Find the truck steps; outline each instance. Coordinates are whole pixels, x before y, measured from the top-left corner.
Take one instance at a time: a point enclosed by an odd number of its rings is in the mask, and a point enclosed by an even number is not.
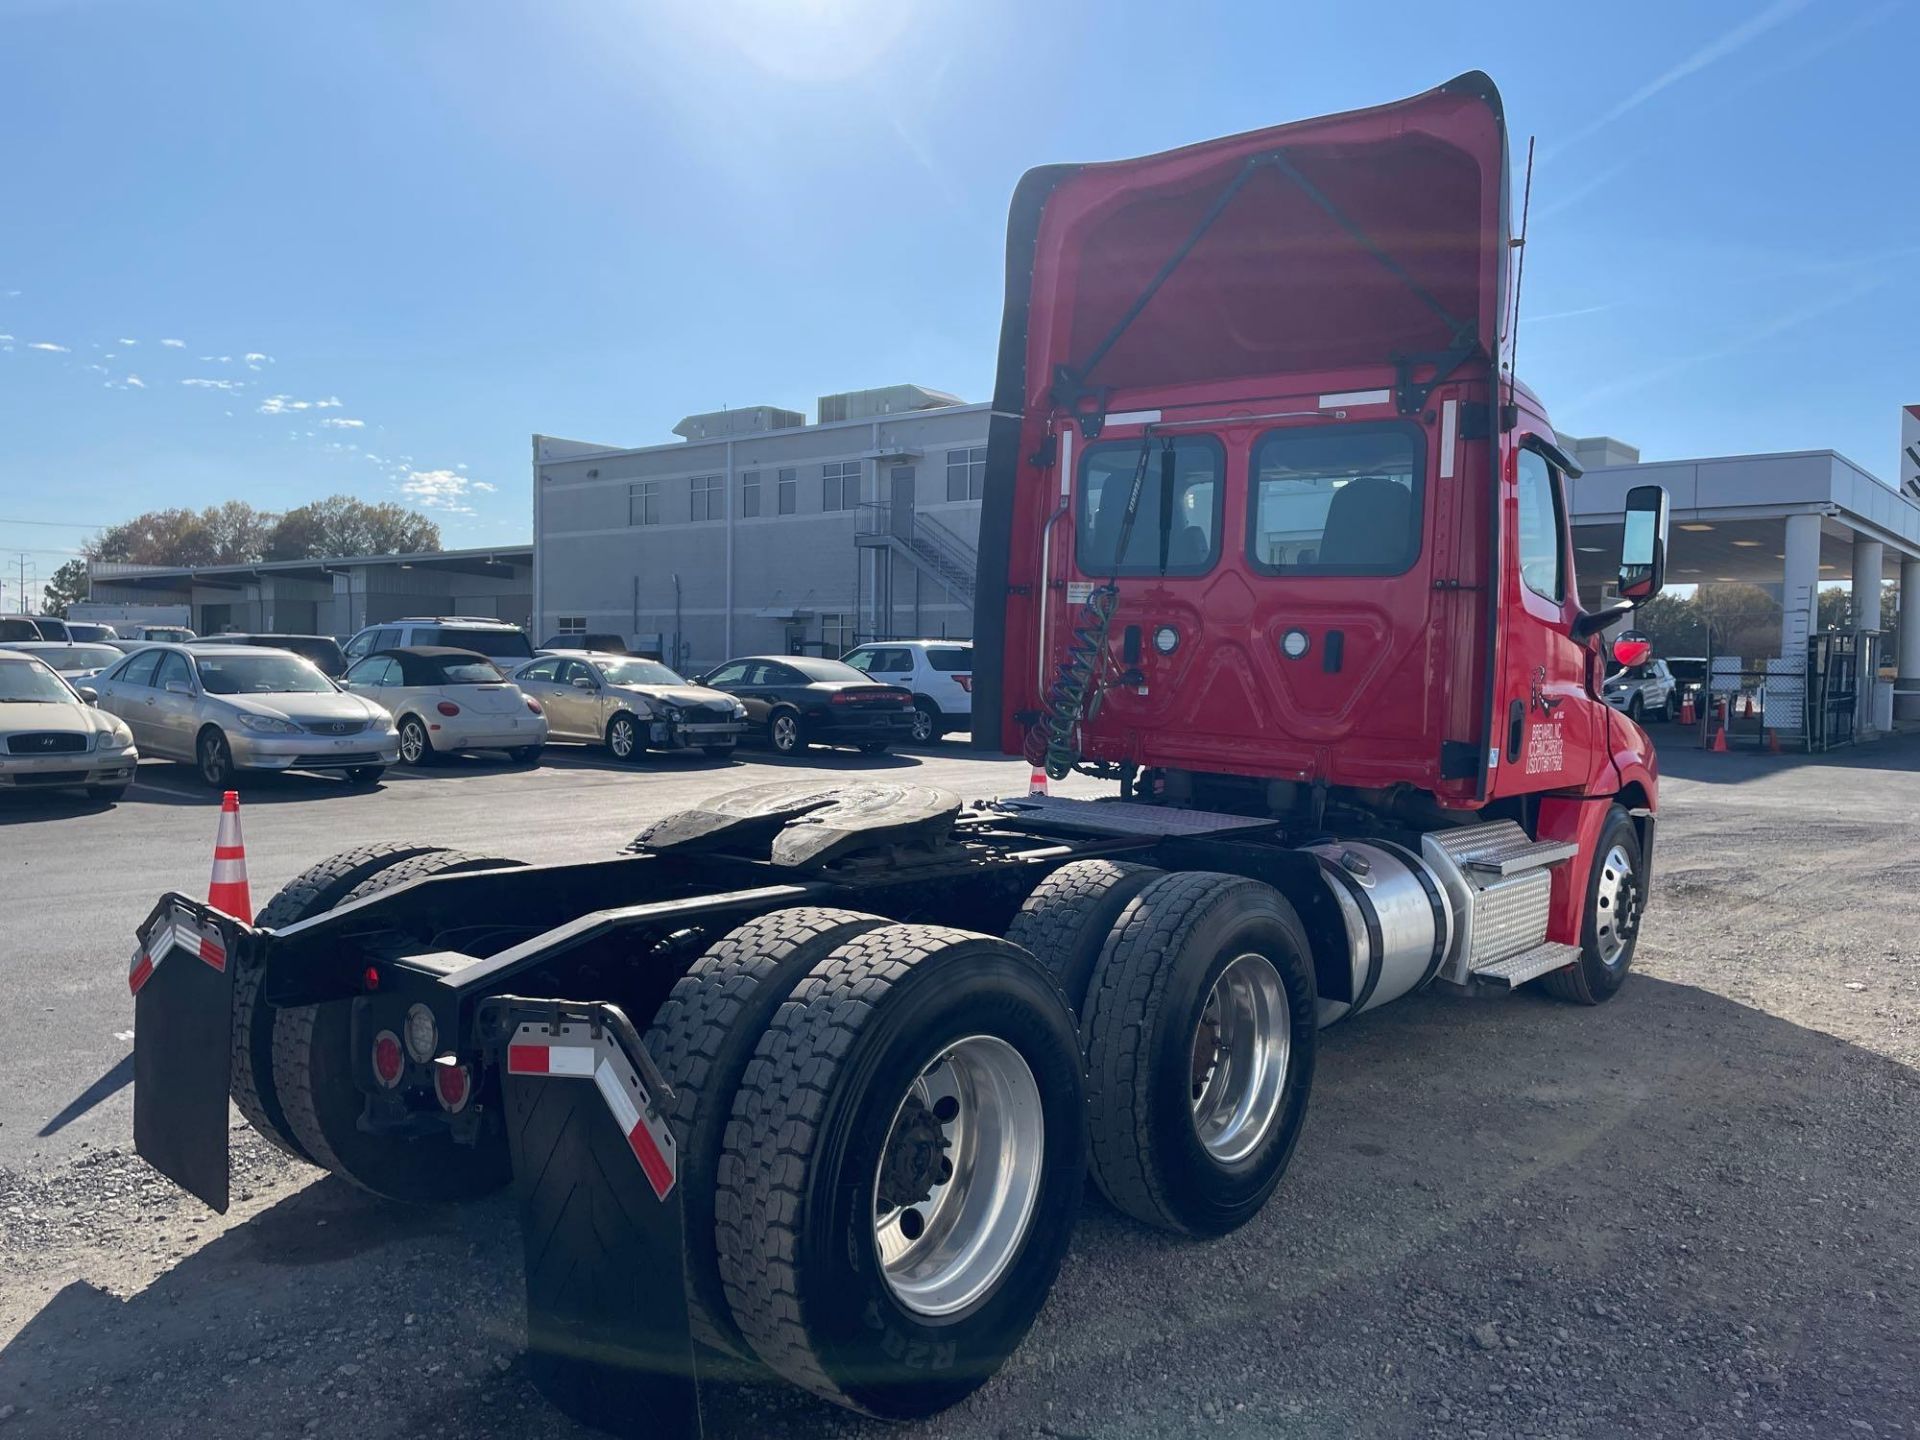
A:
[[[1578,844],[1571,842],[1533,841],[1521,839],[1498,848],[1472,854],[1462,861],[1467,869],[1503,877],[1529,870],[1550,867],[1578,854]]]
[[[1546,940],[1530,949],[1472,970],[1469,976],[1474,982],[1505,990],[1512,990],[1541,976],[1575,963],[1581,957],[1579,947]]]

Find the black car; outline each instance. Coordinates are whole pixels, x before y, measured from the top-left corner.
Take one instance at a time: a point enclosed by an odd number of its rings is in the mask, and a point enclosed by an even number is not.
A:
[[[748,709],[748,724],[779,754],[793,756],[812,744],[856,746],[867,754],[879,754],[892,744],[911,739],[914,713],[912,692],[899,687],[876,683],[854,668],[837,660],[804,656],[758,656],[729,660],[700,678],[699,683],[735,695]]]
[[[223,645],[237,644],[287,650],[306,658],[331,679],[337,680],[345,673],[347,663],[341,644],[331,636],[269,633],[228,633],[215,636],[202,637],[188,644]]]

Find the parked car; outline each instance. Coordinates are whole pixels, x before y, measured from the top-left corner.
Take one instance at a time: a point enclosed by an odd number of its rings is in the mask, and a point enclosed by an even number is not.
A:
[[[71,638],[65,621],[52,616],[20,614],[0,618],[0,643],[40,640],[65,642]]]
[[[343,650],[349,664],[379,651],[425,646],[461,649],[476,652],[509,667],[535,655],[525,631],[518,626],[490,617],[408,617],[363,628],[348,640]]]
[[[70,619],[64,622],[70,639],[77,643],[104,643],[120,638],[115,626],[103,623],[76,621]]]
[[[245,645],[286,650],[306,658],[331,679],[338,679],[345,673],[347,662],[341,644],[331,636],[315,635],[262,633],[230,633],[193,641],[197,645]]]
[[[514,761],[534,760],[548,739],[549,723],[539,703],[525,695],[485,654],[450,647],[418,646],[379,651],[351,665],[343,680],[344,689],[389,711],[398,730],[400,759],[412,766],[426,766],[449,754],[465,750],[504,750]]]
[[[131,782],[139,756],[129,727],[113,715],[93,708],[87,697],[91,692],[77,689],[36,656],[9,649],[0,649],[0,786],[19,788],[80,788],[96,800],[118,800]]]
[[[840,661],[808,656],[757,656],[729,660],[700,678],[699,683],[731,694],[743,703],[749,724],[780,755],[794,755],[813,744],[856,746],[869,755],[882,753],[891,745],[911,738],[916,713],[911,692],[902,687],[875,683],[860,671]]]
[[[551,738],[603,744],[614,758],[624,761],[639,759],[647,749],[673,750],[698,747],[713,758],[729,757],[748,726],[746,706],[728,694],[689,682],[660,661],[570,649],[543,656],[513,671],[513,680],[547,712]]]
[[[623,655],[630,652],[624,637],[610,633],[558,634],[547,639],[540,648],[541,655],[585,652]]]
[[[1654,719],[1670,721],[1676,713],[1676,682],[1665,659],[1650,659],[1618,671],[1604,681],[1602,697],[1606,704],[1625,713],[1637,723]]]
[[[195,631],[185,626],[154,624],[133,624],[121,630],[119,639],[140,642],[183,643],[197,639]]]
[[[971,728],[972,642],[937,640],[877,642],[859,646],[842,657],[843,662],[876,680],[906,687],[912,692],[916,712],[911,739],[923,744],[951,731]]]
[[[23,641],[10,644],[9,649],[33,655],[70,682],[79,682],[89,679],[120,659],[122,652],[112,645],[43,641]]]
[[[201,779],[214,790],[232,789],[240,772],[299,770],[342,772],[354,784],[372,784],[397,757],[399,738],[390,715],[375,703],[343,692],[307,660],[291,653],[243,646],[152,644],[133,652],[94,680],[100,706],[127,722],[143,755],[193,763]]]

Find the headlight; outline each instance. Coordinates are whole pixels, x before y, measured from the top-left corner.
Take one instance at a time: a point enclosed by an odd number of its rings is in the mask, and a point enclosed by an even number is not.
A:
[[[108,752],[121,750],[131,747],[133,743],[130,732],[107,730],[96,733],[96,752]]]
[[[734,719],[743,719],[747,717],[748,713],[747,708],[742,704],[736,701],[733,706],[732,715]]]
[[[238,717],[241,725],[254,733],[278,735],[290,735],[302,733],[302,727],[281,717],[259,715],[251,712],[240,712]]]

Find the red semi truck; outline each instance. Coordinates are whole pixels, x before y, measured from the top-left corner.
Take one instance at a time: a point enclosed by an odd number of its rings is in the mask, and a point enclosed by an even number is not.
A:
[[[1122,162],[1035,170],[1015,194],[978,589],[976,741],[1048,767],[1112,779],[1113,798],[976,801],[917,785],[759,785],[664,820],[603,862],[534,866],[422,844],[368,846],[318,863],[247,923],[178,894],[157,904],[136,947],[136,1144],[155,1166],[224,1211],[228,1097],[269,1141],[376,1194],[424,1204],[515,1186],[524,1225],[533,1374],[556,1402],[597,1424],[667,1434],[698,1428],[697,1377],[754,1362],[826,1398],[881,1417],[922,1416],[959,1401],[1003,1363],[1039,1312],[1067,1247],[1087,1175],[1127,1215],[1202,1240],[1234,1230],[1271,1199],[1306,1119],[1319,1028],[1431,985],[1508,989],[1536,981],[1573,1003],[1603,1002],[1626,978],[1651,873],[1657,776],[1647,735],[1601,701],[1607,627],[1663,583],[1666,496],[1636,489],[1623,518],[1618,600],[1596,614],[1580,607],[1567,524],[1568,460],[1535,397],[1511,377],[1507,136],[1493,83],[1474,73],[1408,100]]]

